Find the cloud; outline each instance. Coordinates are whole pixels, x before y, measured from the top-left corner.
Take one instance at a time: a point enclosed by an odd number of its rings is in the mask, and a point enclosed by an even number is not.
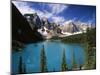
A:
[[[41,11],[39,10],[31,7],[28,3],[29,2],[19,2],[13,1],[13,2],[20,12],[24,15],[26,13],[37,13],[40,17],[44,17],[44,16],[48,18],[50,18],[52,15],[53,14],[46,11],[47,10]]]
[[[52,19],[55,23],[59,23],[61,24],[66,21],[65,20],[63,17],[59,16],[53,16]]]
[[[36,10],[31,8],[28,4],[27,2],[21,2],[17,1],[19,2],[14,1],[13,2],[18,9],[22,14],[28,13],[32,13],[36,11]]]
[[[54,15],[53,14],[45,10],[44,11],[40,11],[43,13],[38,12],[39,16],[42,17],[50,18]]]
[[[44,10],[40,10],[32,7],[31,6],[28,2],[22,2],[18,1],[20,2],[16,1],[18,2],[14,1],[13,2],[18,9],[22,14],[23,15],[26,13],[37,13],[41,19],[42,18],[45,17],[52,20],[52,21],[57,23],[61,23],[65,21],[64,17],[60,16],[55,16],[58,14],[62,12],[67,8],[68,8],[68,6],[59,4],[40,4],[41,8],[43,8],[43,9]],[[48,8],[51,9],[51,12],[50,12],[45,9],[44,8],[46,6],[50,7]]]
[[[62,12],[63,11],[69,7],[67,5],[55,4],[49,4],[48,6],[51,8],[52,12],[52,14],[58,14]]]

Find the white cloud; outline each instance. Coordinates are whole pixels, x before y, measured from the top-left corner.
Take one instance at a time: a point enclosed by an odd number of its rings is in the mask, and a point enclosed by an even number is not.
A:
[[[44,17],[49,18],[50,18],[54,15],[53,14],[45,10],[43,11],[38,11],[40,10],[36,11],[38,15],[42,18]]]
[[[27,2],[19,2],[13,1],[13,2],[20,12],[24,15],[26,13],[36,13],[41,17],[45,17],[50,18],[53,14],[46,11],[47,10],[42,11],[35,9],[31,7],[30,6]]]
[[[28,2],[19,2],[13,1],[13,2],[18,9],[22,14],[28,13],[32,13],[35,12],[35,9],[33,9],[26,3]]]
[[[20,12],[24,15],[26,13],[37,13],[38,14],[40,18],[47,17],[45,18],[50,18],[53,22],[60,23],[60,24],[64,22],[65,21],[64,17],[58,16],[55,15],[61,13],[64,9],[68,8],[68,6],[59,4],[47,4],[51,10],[51,12],[46,11],[48,10],[43,9],[42,11],[39,10],[31,7],[27,2],[20,2],[16,1],[18,2],[14,1],[13,2]],[[41,8],[43,6],[44,9],[44,6],[42,3]]]
[[[63,17],[57,16],[53,16],[52,19],[55,23],[59,23],[61,24],[66,21],[65,20]]]
[[[69,7],[67,5],[55,4],[50,4],[49,6],[51,9],[53,14],[58,14],[60,13],[65,9]]]
[[[62,25],[68,24],[72,22],[76,22],[74,21],[78,18],[75,17],[74,18],[64,21]]]

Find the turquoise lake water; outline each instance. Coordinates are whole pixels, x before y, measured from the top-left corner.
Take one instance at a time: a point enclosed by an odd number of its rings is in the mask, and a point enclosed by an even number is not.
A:
[[[22,51],[18,52],[14,51],[12,53],[12,72],[14,73],[18,73],[19,57],[22,56],[23,62],[24,63],[26,68],[26,72],[29,73],[40,72],[40,54],[42,47],[43,49],[43,45],[44,45],[47,61],[47,67],[48,71],[53,71],[53,70],[57,71],[61,71],[61,65],[62,61],[63,49],[65,49],[66,59],[66,64],[67,64],[69,69],[71,69],[72,65],[72,50],[75,56],[75,61],[77,64],[78,65],[84,64],[85,62],[85,53],[84,49],[81,44],[75,43],[74,44],[70,43],[66,43],[66,44],[61,42],[61,41],[56,40],[52,41],[46,40],[46,41],[35,43],[25,45],[25,46]]]

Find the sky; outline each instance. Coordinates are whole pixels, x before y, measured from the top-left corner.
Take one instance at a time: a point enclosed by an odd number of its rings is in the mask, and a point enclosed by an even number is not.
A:
[[[58,24],[63,24],[68,21],[79,21],[83,23],[95,24],[94,25],[96,24],[96,6],[93,6],[79,5],[63,4],[46,3],[37,2],[21,1],[13,1],[14,4],[23,15],[26,13],[37,13],[41,19],[42,18],[44,17],[49,18],[47,19],[51,22],[60,23]]]

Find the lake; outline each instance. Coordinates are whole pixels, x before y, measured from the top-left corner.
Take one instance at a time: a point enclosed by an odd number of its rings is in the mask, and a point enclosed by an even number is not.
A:
[[[22,56],[22,60],[23,60],[22,62],[24,63],[26,68],[26,72],[29,73],[40,72],[40,56],[41,50],[43,47],[44,44],[44,47],[47,60],[46,63],[47,61],[47,67],[48,71],[53,71],[53,70],[57,71],[61,71],[61,65],[62,61],[63,51],[65,49],[66,60],[66,64],[67,64],[69,69],[73,68],[72,67],[72,50],[75,56],[75,61],[78,66],[84,64],[85,62],[85,52],[84,48],[81,44],[77,43],[65,43],[67,44],[60,42],[62,41],[56,40],[51,40],[53,41],[47,40],[45,41],[36,43],[26,44],[22,51],[14,51],[13,49],[12,56],[12,72],[14,73],[18,73],[19,57]]]

